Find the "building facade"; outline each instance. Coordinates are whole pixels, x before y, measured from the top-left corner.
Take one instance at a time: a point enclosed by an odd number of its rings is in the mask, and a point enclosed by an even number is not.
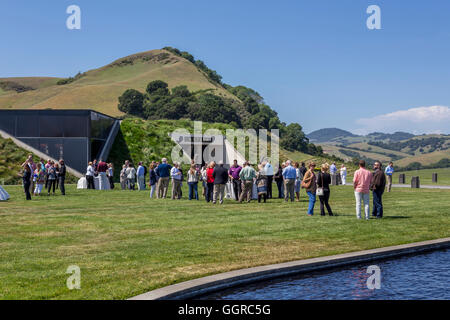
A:
[[[116,119],[91,110],[0,110],[0,129],[10,135],[33,148],[55,159],[59,159],[63,158],[68,166],[80,172],[84,172],[89,161],[100,156],[116,121]]]

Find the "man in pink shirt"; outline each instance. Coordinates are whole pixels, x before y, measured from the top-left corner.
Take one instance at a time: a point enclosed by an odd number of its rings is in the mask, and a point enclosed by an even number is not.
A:
[[[365,216],[366,220],[369,220],[369,216],[370,206],[369,202],[370,200],[370,187],[372,180],[372,173],[365,168],[366,164],[364,160],[360,160],[359,165],[360,169],[356,171],[355,170],[353,182],[355,194],[356,204],[356,214],[358,219],[361,219],[361,209],[362,201],[364,201]]]

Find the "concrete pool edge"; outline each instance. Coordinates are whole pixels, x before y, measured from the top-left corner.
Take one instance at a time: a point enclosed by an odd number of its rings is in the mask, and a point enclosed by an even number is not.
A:
[[[347,253],[330,256],[319,257],[282,263],[236,270],[191,280],[153,290],[136,296],[128,300],[161,300],[184,299],[194,298],[203,295],[241,285],[292,275],[350,265],[388,258],[398,257],[410,254],[415,254],[435,250],[442,249],[450,247],[450,238],[443,238],[438,239],[399,245]]]

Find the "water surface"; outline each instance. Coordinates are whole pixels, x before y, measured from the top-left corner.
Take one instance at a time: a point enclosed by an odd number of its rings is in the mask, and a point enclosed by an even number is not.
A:
[[[344,300],[367,299],[403,299],[407,300],[414,299],[450,299],[450,250],[442,250],[420,255],[402,257],[397,259],[361,264],[343,268],[288,277],[233,288],[201,297],[200,299],[233,300],[302,300],[335,299]],[[369,265],[377,265],[381,271],[381,288],[372,290],[367,287],[367,279],[372,275],[366,272]]]

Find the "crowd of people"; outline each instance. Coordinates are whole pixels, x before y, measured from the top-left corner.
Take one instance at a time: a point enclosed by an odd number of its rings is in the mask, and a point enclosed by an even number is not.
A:
[[[93,161],[88,163],[88,166],[86,170],[86,185],[87,189],[100,189],[98,190],[114,189],[114,172],[112,163],[107,163],[100,159],[98,162],[95,158]],[[95,182],[95,178],[98,178],[98,185],[96,186]]]
[[[336,164],[322,164],[318,171],[314,162],[306,167],[305,163],[293,162],[289,160],[280,164],[276,172],[269,161],[263,161],[254,167],[246,160],[241,167],[236,159],[228,170],[222,161],[209,163],[202,166],[193,162],[185,174],[179,163],[169,164],[167,159],[163,158],[160,162],[152,161],[148,168],[140,161],[137,168],[127,159],[124,164],[120,173],[120,184],[122,189],[143,190],[150,188],[150,198],[166,199],[171,184],[171,199],[182,199],[182,182],[187,181],[189,200],[199,200],[199,183],[202,187],[202,195],[206,202],[222,204],[226,197],[233,198],[240,203],[255,200],[259,202],[265,202],[273,197],[272,186],[274,181],[278,189],[278,197],[287,202],[300,201],[300,193],[303,188],[308,196],[309,205],[306,213],[312,217],[317,197],[320,203],[320,214],[334,216],[333,211],[329,203],[331,191],[330,185],[346,184],[347,169],[344,163],[338,171]],[[361,207],[364,202],[365,216],[368,220],[369,200],[369,192],[373,191],[373,216],[379,218],[383,217],[382,195],[386,186],[386,176],[388,181],[392,181],[393,166],[391,162],[383,174],[380,161],[375,163],[373,173],[366,169],[364,160],[359,162],[360,168],[355,172],[353,183],[355,193],[357,217],[361,219]],[[86,179],[97,171],[106,171],[106,175],[111,178],[111,188],[113,188],[112,172],[112,164],[105,163],[102,170],[98,169],[101,165],[89,164]],[[387,184],[389,192],[392,184]]]
[[[62,195],[65,195],[65,188],[66,168],[63,158],[58,162],[48,159],[45,163],[45,160],[41,158],[38,163],[34,163],[32,154],[29,154],[28,157],[22,165],[21,164],[22,170],[21,176],[25,194],[27,201],[32,199],[31,195],[37,196],[41,196],[43,192],[47,191],[47,196],[55,195],[55,190],[59,189]]]
[[[182,199],[182,182],[187,181],[189,200],[199,200],[199,184],[202,184],[202,195],[206,202],[223,204],[225,197],[233,198],[240,203],[254,200],[265,203],[273,197],[272,186],[274,180],[278,189],[278,197],[287,202],[300,201],[300,193],[303,188],[308,196],[307,214],[313,216],[317,197],[320,203],[320,214],[334,216],[330,203],[331,185],[346,184],[347,169],[343,163],[339,172],[334,162],[330,165],[324,163],[317,171],[315,162],[309,163],[308,167],[304,164],[288,160],[280,164],[276,172],[269,161],[265,160],[254,167],[246,160],[241,167],[236,159],[228,170],[222,161],[209,163],[202,166],[193,161],[185,174],[180,164],[176,162],[170,165],[165,157],[161,162],[152,161],[148,168],[140,161],[137,168],[127,159],[120,172],[120,185],[122,190],[146,190],[148,185],[150,189],[150,198],[167,199],[169,187],[171,183],[171,199]],[[353,183],[356,205],[356,217],[362,219],[361,213],[363,206],[365,218],[369,220],[370,192],[372,192],[373,202],[372,217],[383,218],[382,196],[385,190],[391,191],[392,177],[394,170],[392,161],[383,172],[381,161],[374,162],[373,173],[367,169],[365,161],[361,160],[353,176]],[[65,195],[65,186],[66,168],[63,158],[58,162],[40,159],[39,163],[34,163],[31,153],[22,165],[22,176],[24,191],[27,200],[31,200],[31,195],[40,196],[46,190],[48,197],[58,189]],[[114,171],[112,163],[95,160],[88,165],[85,178],[88,189],[114,189]],[[2,198],[10,197],[2,188]]]

